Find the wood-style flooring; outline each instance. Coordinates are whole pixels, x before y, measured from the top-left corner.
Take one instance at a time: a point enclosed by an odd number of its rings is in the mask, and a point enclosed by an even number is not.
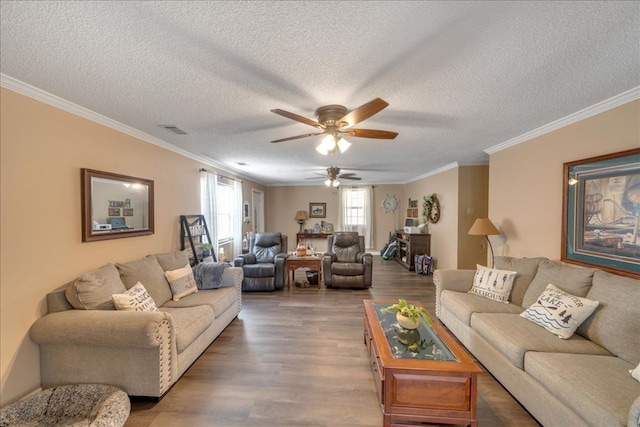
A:
[[[382,417],[363,339],[363,299],[396,299],[400,297],[419,301],[435,316],[435,299],[432,278],[407,271],[400,264],[374,256],[373,287],[367,290],[341,290],[294,287],[271,293],[243,293],[243,310],[160,401],[134,400],[126,427],[275,426],[329,426],[333,427],[382,426]],[[484,371],[479,377],[478,396],[478,416],[480,426],[540,426],[489,373]],[[297,278],[304,278],[304,270],[296,270]]]

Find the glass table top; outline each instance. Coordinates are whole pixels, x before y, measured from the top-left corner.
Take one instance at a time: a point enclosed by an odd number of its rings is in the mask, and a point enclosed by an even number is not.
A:
[[[374,309],[386,338],[393,357],[397,359],[433,360],[444,361],[458,361],[457,359],[432,328],[426,325],[423,319],[420,320],[420,324],[417,329],[411,330],[406,329],[399,325],[396,319],[396,314],[392,310],[386,313],[381,311],[389,305],[385,304],[373,304]]]

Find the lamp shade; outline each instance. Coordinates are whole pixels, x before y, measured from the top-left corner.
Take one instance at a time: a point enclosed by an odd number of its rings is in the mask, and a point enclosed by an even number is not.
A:
[[[308,216],[307,211],[303,210],[296,211],[295,220],[301,221],[299,220],[304,220],[308,219]]]
[[[483,236],[492,235],[499,235],[500,233],[491,221],[487,218],[477,218],[468,232],[469,235],[485,235]]]

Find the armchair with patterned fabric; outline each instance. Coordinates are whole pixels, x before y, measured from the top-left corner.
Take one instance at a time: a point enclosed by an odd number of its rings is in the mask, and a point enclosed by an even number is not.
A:
[[[271,291],[283,289],[287,274],[286,269],[287,249],[288,237],[278,232],[267,232],[263,233],[258,233],[249,240],[249,252],[236,257],[234,261],[234,266],[243,268],[244,276],[242,286],[242,291]]]
[[[324,283],[329,288],[367,288],[372,286],[372,255],[365,252],[364,236],[359,236],[357,232],[336,232],[327,238],[327,251],[322,258],[322,264]]]

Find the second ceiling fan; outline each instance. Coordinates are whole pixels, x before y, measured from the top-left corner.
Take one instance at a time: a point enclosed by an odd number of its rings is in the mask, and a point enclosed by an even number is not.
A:
[[[334,151],[339,148],[343,152],[350,144],[342,139],[343,136],[379,139],[394,139],[399,133],[384,130],[360,129],[352,127],[381,111],[390,104],[380,98],[376,98],[351,111],[341,105],[329,105],[318,108],[315,112],[317,121],[280,109],[271,110],[271,112],[316,128],[321,132],[304,134],[270,141],[274,143],[284,142],[313,136],[328,135],[317,149],[323,154]]]
[[[340,179],[351,180],[361,180],[361,178],[357,177],[355,173],[340,173],[341,169],[335,166],[332,166],[326,169],[326,174],[315,173],[318,177],[305,178],[308,179],[326,179],[325,185],[330,186],[336,187],[340,185]]]

